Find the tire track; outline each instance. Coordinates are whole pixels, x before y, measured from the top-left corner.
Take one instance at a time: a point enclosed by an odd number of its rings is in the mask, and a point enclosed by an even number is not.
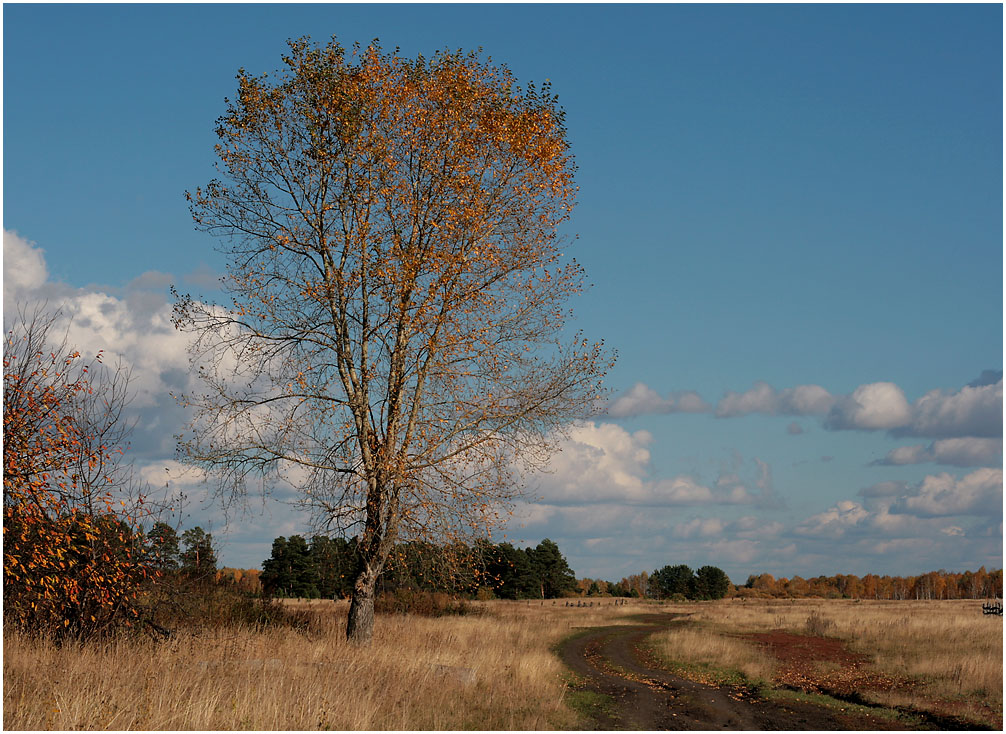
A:
[[[830,730],[905,728],[896,722],[867,715],[838,712],[823,706],[797,701],[776,702],[752,697],[742,688],[709,686],[676,676],[661,668],[640,648],[644,639],[685,615],[651,614],[639,616],[640,625],[593,628],[564,642],[560,647],[560,657],[571,670],[586,681],[584,689],[610,697],[614,705],[597,714],[592,724],[594,729],[665,730]]]

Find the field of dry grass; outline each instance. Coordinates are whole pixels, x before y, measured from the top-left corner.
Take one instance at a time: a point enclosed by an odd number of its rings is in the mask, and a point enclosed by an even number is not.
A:
[[[885,704],[937,709],[1001,727],[1002,712],[1002,621],[982,616],[976,602],[733,601],[655,606],[641,602],[615,607],[608,598],[601,607],[569,608],[562,603],[488,602],[473,604],[482,614],[433,618],[398,615],[378,616],[373,647],[359,650],[343,641],[347,604],[328,601],[289,602],[313,618],[308,631],[227,628],[212,632],[182,632],[166,643],[130,637],[81,647],[40,644],[7,632],[4,638],[4,729],[249,729],[256,730],[317,729],[573,729],[587,724],[566,704],[568,676],[552,649],[560,640],[582,627],[635,623],[631,616],[642,611],[682,612],[694,623],[655,636],[654,645],[665,659],[742,672],[750,680],[772,681],[778,667],[760,645],[743,635],[777,629],[839,637],[868,658],[875,670],[916,681],[911,688],[869,693],[868,697]]]
[[[824,636],[843,640],[849,650],[864,657],[871,676],[891,684],[861,691],[863,699],[889,706],[904,706],[945,715],[960,716],[1001,729],[1002,725],[1003,683],[1003,618],[981,615],[980,601],[871,601],[807,600],[732,600],[715,603],[667,605],[666,609],[688,614],[696,624],[659,634],[652,641],[662,657],[719,671],[738,671],[750,680],[778,683],[781,666],[748,634],[781,630],[802,635]],[[822,663],[820,674],[829,673]]]
[[[4,729],[239,729],[264,730],[313,729],[491,729],[495,730],[577,728],[578,717],[564,702],[567,675],[551,647],[579,626],[615,623],[638,608],[612,606],[609,599],[605,608],[569,609],[559,603],[486,602],[487,614],[433,618],[381,614],[377,619],[373,647],[361,650],[346,643],[343,633],[348,604],[326,601],[291,603],[310,612],[314,620],[308,633],[285,629],[261,631],[227,629],[211,633],[183,633],[168,642],[126,638],[81,648],[43,645],[6,633],[4,643]]]

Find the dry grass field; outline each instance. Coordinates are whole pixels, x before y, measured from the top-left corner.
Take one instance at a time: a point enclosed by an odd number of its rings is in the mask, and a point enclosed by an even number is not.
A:
[[[290,602],[313,618],[308,630],[227,628],[210,632],[181,632],[168,642],[126,637],[85,647],[44,645],[5,632],[3,714],[4,729],[351,729],[572,729],[588,724],[566,704],[568,675],[552,650],[559,641],[582,627],[633,623],[632,614],[656,610],[689,614],[689,623],[652,639],[664,659],[707,671],[741,670],[748,679],[776,681],[781,665],[750,635],[777,629],[840,638],[866,658],[868,670],[908,685],[865,694],[885,704],[934,708],[1002,727],[1002,620],[982,616],[977,602],[734,601],[656,605],[638,602],[616,607],[606,598],[602,607],[568,608],[562,603],[488,602],[472,605],[483,613],[433,618],[398,615],[379,615],[372,649],[352,648],[342,637],[348,604],[328,601]]]
[[[318,729],[492,729],[496,730],[577,728],[578,716],[564,703],[566,675],[551,648],[577,626],[615,623],[635,610],[631,606],[584,609],[568,609],[561,603],[490,602],[479,605],[489,613],[435,618],[391,615],[378,616],[372,648],[361,651],[343,639],[348,602],[308,601],[291,603],[314,617],[309,631],[226,629],[210,633],[183,633],[168,642],[125,638],[103,644],[61,648],[4,635],[4,729],[246,729],[257,730]]]

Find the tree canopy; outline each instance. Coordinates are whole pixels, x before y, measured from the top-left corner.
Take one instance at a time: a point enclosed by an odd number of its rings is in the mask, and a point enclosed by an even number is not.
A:
[[[441,543],[484,535],[506,518],[510,503],[520,496],[518,471],[540,467],[567,425],[594,412],[609,359],[602,345],[567,332],[568,298],[584,288],[584,271],[561,253],[558,227],[569,218],[576,190],[562,111],[548,87],[519,89],[510,71],[473,53],[445,52],[409,60],[373,45],[348,51],[334,40],[322,47],[303,39],[291,42],[282,70],[264,77],[239,71],[237,94],[217,123],[221,177],[188,195],[197,228],[218,236],[230,263],[224,285],[232,301],[223,307],[180,295],[176,303],[176,325],[197,335],[193,355],[206,390],[186,397],[196,416],[184,445],[189,459],[215,474],[223,497],[242,497],[250,475],[286,477],[327,529],[358,537],[359,560],[347,630],[352,640],[367,643],[372,631],[374,585],[397,541],[423,539]]]

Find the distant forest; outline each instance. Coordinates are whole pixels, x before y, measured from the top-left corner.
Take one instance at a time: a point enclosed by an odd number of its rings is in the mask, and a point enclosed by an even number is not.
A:
[[[576,578],[556,543],[546,538],[535,547],[520,549],[509,543],[442,546],[421,542],[399,544],[378,584],[378,592],[412,591],[440,592],[469,597],[515,599],[603,596],[661,599],[770,598],[841,598],[895,600],[1002,598],[1003,569],[954,572],[939,570],[915,576],[845,575],[781,578],[767,574],[751,575],[743,585],[734,585],[719,567],[705,565],[693,572],[687,565],[666,566],[651,573],[644,572],[613,581],[590,578]],[[249,592],[279,597],[320,598],[349,597],[356,558],[354,539],[293,536],[274,539],[271,556],[262,563],[262,571],[227,568],[218,569],[216,576],[221,582],[232,583]]]

